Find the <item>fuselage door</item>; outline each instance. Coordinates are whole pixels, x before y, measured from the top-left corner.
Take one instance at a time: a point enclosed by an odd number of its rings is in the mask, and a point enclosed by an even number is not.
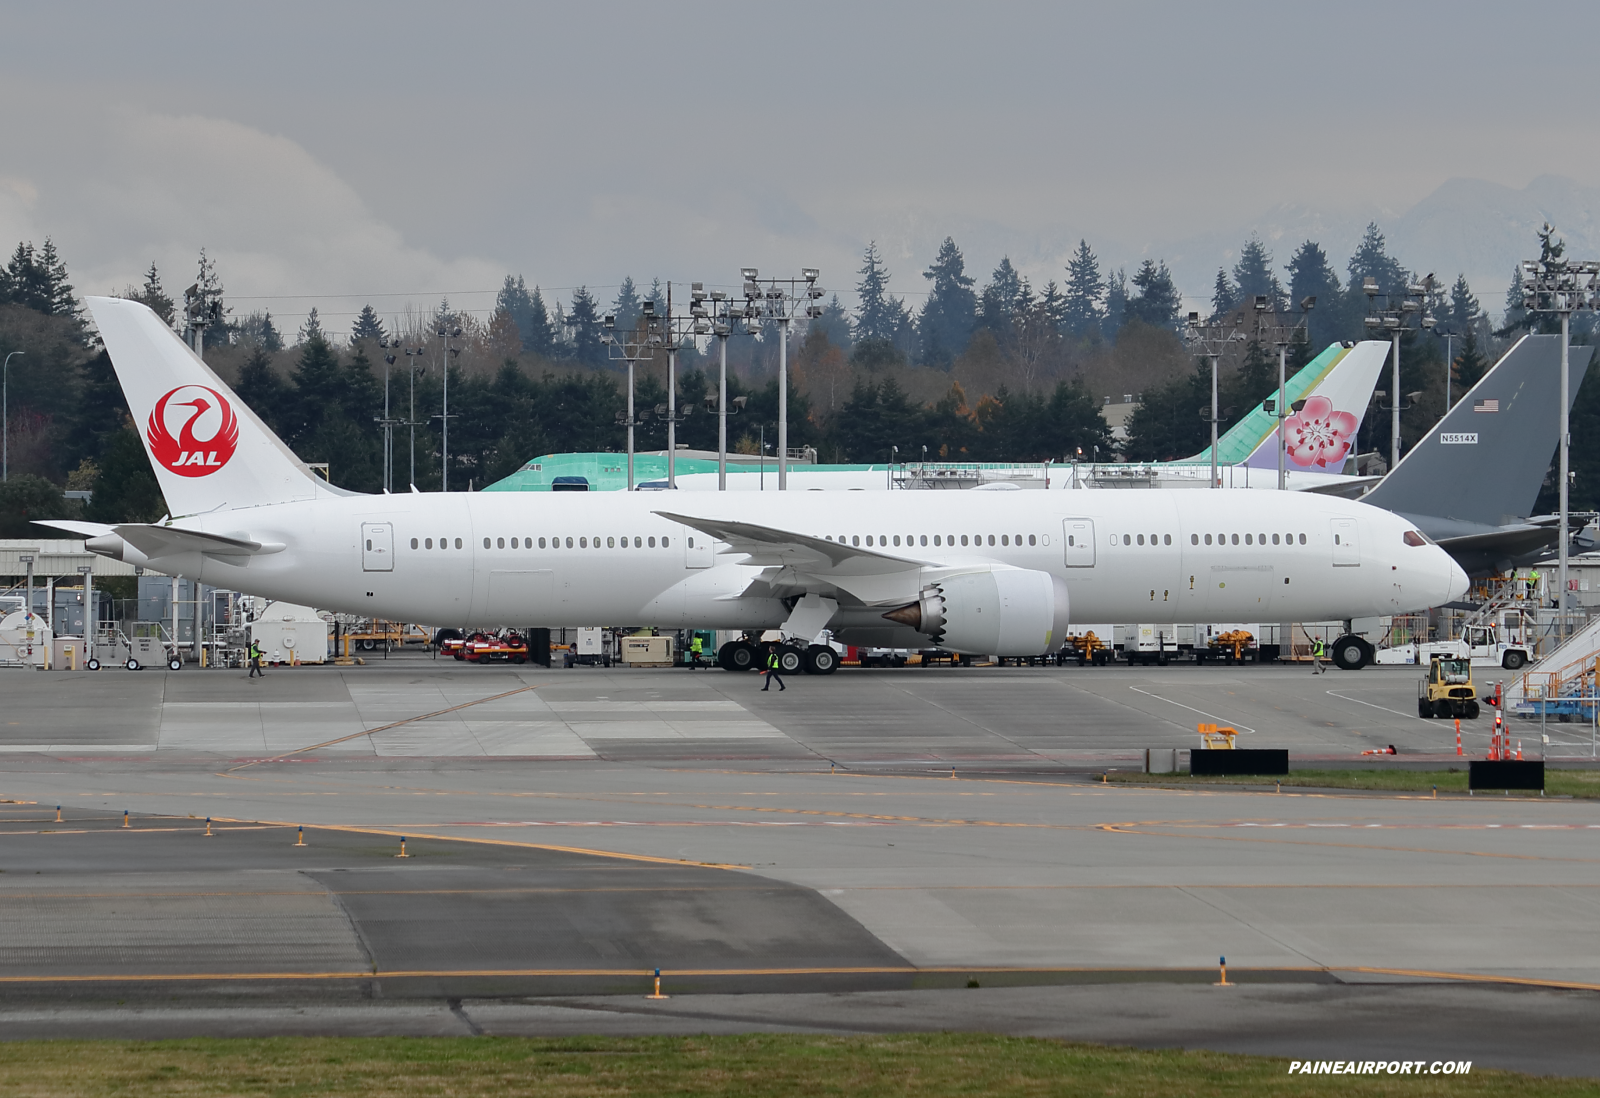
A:
[[[388,572],[393,570],[393,528],[391,523],[362,523],[361,529],[363,572]]]
[[[1331,521],[1332,549],[1332,564],[1337,567],[1355,567],[1361,564],[1357,526],[1355,519],[1337,518]]]
[[[1093,567],[1095,563],[1095,538],[1093,520],[1085,518],[1068,518],[1063,521],[1063,544],[1064,562],[1067,567]]]

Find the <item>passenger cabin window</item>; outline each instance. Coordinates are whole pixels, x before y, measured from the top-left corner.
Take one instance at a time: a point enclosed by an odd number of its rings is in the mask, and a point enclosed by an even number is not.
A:
[[[418,539],[412,538],[410,541],[410,547],[414,550],[418,548]]]

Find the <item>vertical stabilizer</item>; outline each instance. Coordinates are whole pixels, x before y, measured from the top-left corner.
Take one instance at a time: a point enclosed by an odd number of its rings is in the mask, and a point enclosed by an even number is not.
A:
[[[1516,344],[1496,364],[1362,501],[1408,516],[1428,516],[1484,526],[1501,526],[1530,516],[1558,445],[1561,339],[1554,335],[1527,335]],[[1569,350],[1570,401],[1575,402],[1594,348],[1575,346]]]
[[[1358,433],[1391,345],[1383,341],[1362,341],[1349,350],[1326,375],[1304,394],[1305,404],[1300,411],[1291,413],[1281,426],[1288,441],[1285,463],[1287,471],[1343,473],[1346,457],[1354,455]],[[1276,470],[1278,458],[1278,430],[1272,430],[1245,462],[1252,468]],[[1300,397],[1289,395],[1291,407]]]
[[[1219,437],[1217,449],[1219,463],[1225,465],[1240,464],[1271,435],[1276,421],[1265,410],[1263,401],[1239,418],[1236,423]],[[1286,381],[1286,393],[1290,402],[1298,399],[1328,376],[1349,352],[1341,343],[1333,343]],[[1212,449],[1208,446],[1192,457],[1182,460],[1184,464],[1209,462]],[[1274,388],[1271,399],[1277,395]]]
[[[171,515],[177,516],[345,494],[322,483],[210,369],[147,307],[131,300],[89,296],[87,304],[110,357]]]

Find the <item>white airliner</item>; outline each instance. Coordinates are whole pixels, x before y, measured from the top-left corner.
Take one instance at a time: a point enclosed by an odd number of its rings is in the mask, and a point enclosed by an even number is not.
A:
[[[87,300],[135,417],[172,516],[155,524],[52,523],[85,535],[92,551],[154,570],[290,602],[391,619],[441,624],[541,626],[600,622],[673,628],[782,629],[785,664],[824,674],[837,666],[834,650],[818,642],[825,630],[847,643],[916,647],[933,643],[966,654],[1033,655],[1061,646],[1071,620],[1327,620],[1415,611],[1457,599],[1469,580],[1448,555],[1392,513],[1341,499],[1293,492],[905,493],[803,492],[663,497],[660,493],[460,493],[354,494],[322,483],[148,308],[123,299]],[[749,666],[757,652],[745,642],[731,642],[718,655],[730,670]]]

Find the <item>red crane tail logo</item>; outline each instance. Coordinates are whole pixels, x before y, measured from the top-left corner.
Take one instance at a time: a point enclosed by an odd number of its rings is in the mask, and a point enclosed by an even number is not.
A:
[[[159,399],[148,420],[147,438],[152,455],[158,464],[176,474],[189,477],[207,476],[224,467],[235,453],[238,442],[238,419],[228,400],[212,388],[197,385],[184,385],[170,391]]]

